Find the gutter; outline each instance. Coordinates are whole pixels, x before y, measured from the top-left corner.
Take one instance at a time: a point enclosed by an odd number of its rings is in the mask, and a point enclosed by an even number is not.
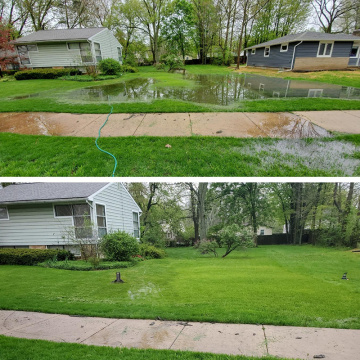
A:
[[[291,67],[289,71],[292,71],[293,70],[295,55],[296,51],[296,47],[304,42],[302,41],[299,42],[301,43],[296,44],[294,47],[292,60]]]
[[[0,205],[15,205],[34,204],[39,204],[58,203],[75,203],[79,201],[84,201],[86,202],[88,198],[72,198],[68,199],[59,199],[39,200],[33,200],[13,201],[0,201]]]

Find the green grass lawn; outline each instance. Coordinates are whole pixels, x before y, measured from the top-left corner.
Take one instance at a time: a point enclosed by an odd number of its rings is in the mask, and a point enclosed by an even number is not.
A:
[[[124,75],[118,79],[99,81],[93,83],[59,80],[34,80],[10,81],[1,83],[0,92],[0,112],[36,111],[55,112],[88,113],[109,113],[109,103],[86,103],[64,100],[63,95],[70,91],[91,86],[95,86],[120,83],[126,80],[140,78],[154,78],[159,86],[192,88],[195,84],[191,81],[183,79],[181,74],[157,71],[152,67],[140,67],[140,72]],[[136,102],[114,103],[114,113],[181,112],[233,111],[238,112],[248,111],[252,112],[265,111],[271,112],[280,111],[331,110],[360,109],[360,100],[334,99],[292,98],[285,99],[247,100],[234,107],[218,106],[171,99],[156,100],[143,102]],[[322,73],[311,73],[311,75],[302,74],[299,80],[323,81],[343,85],[356,86],[360,87],[359,76],[355,79],[338,72],[323,77]],[[235,73],[234,69],[210,65],[190,65],[186,67],[188,74],[222,74]],[[288,78],[295,75],[287,73],[279,76]],[[17,100],[10,98],[15,96],[25,97]],[[39,94],[39,96],[31,97],[26,97],[31,94]]]
[[[198,136],[188,137],[136,137],[100,138],[99,145],[104,149],[114,154],[118,162],[118,166],[114,176],[137,176],[356,176],[360,174],[360,135],[348,135],[325,139],[283,140],[250,138],[246,139],[203,137]],[[114,159],[95,148],[94,138],[59,137],[37,136],[0,133],[0,176],[111,176],[114,165]],[[165,148],[165,144],[170,144],[172,148]]]
[[[77,360],[81,359],[94,360],[184,360],[191,360],[195,359],[202,360],[274,360],[274,357],[251,357],[226,355],[185,351],[160,350],[127,348],[119,348],[92,346],[77,344],[57,343],[41,340],[31,340],[0,336],[0,360]],[[285,360],[287,359],[275,357],[278,360]]]
[[[144,261],[134,267],[120,270],[124,284],[113,284],[116,270],[85,272],[22,266],[0,265],[0,308],[5,309],[119,318],[137,318],[194,321],[327,327],[360,329],[360,253],[308,246],[262,246],[245,252],[239,251],[234,252],[224,259],[201,255],[192,248],[168,249],[169,258]],[[340,280],[344,272],[348,273],[349,281]]]

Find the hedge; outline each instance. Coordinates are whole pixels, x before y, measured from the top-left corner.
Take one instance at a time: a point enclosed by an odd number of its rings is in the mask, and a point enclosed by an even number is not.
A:
[[[68,69],[39,69],[29,70],[19,71],[14,74],[15,79],[18,80],[41,79],[55,79],[62,76],[69,75],[73,76],[74,75],[80,75],[82,74],[80,70],[71,68],[66,68]]]
[[[52,250],[30,249],[0,249],[0,265],[34,265],[41,262],[51,259],[55,257],[59,260],[63,260],[67,259],[72,260],[74,259],[74,255],[70,252],[65,250]]]
[[[9,76],[13,75],[17,72],[19,71],[17,70],[2,70],[2,74],[5,75],[9,75]]]

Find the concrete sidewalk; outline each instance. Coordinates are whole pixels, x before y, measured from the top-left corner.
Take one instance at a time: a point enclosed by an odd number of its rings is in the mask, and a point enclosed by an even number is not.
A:
[[[103,137],[117,136],[189,136],[196,135],[226,137],[261,137],[294,138],[320,137],[329,136],[328,130],[344,133],[360,134],[360,111],[354,111],[317,111],[286,113],[178,113],[132,114],[112,114],[101,133]],[[107,114],[81,114],[59,113],[0,113],[0,132],[10,132],[24,134],[36,134],[54,136],[65,136],[96,137],[99,129],[106,119]]]
[[[317,355],[324,355],[326,360],[354,360],[359,358],[360,350],[360,330],[351,330],[318,328],[286,327],[263,325],[252,325],[170,321],[122,319],[85,317],[29,312],[0,310],[0,334],[14,337],[76,343],[101,346],[186,350],[227,354],[253,356],[261,356],[270,355],[289,358],[312,359]]]

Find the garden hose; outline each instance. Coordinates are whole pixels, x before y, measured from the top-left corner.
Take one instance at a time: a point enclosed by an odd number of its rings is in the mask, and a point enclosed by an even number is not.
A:
[[[98,133],[98,137],[96,138],[95,143],[96,147],[101,151],[109,155],[113,158],[115,162],[113,171],[111,176],[113,177],[115,176],[115,172],[117,167],[117,160],[115,156],[109,152],[105,150],[101,149],[97,143],[97,142],[101,135],[101,130],[106,124],[108,120],[110,115],[111,115],[113,110],[113,106],[111,106],[111,110],[102,126],[100,128]]]

